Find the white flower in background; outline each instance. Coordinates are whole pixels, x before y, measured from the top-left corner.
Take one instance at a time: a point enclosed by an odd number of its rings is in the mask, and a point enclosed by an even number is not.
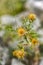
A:
[[[37,30],[40,26],[40,22],[39,19],[36,19],[35,23],[34,21],[33,23],[33,27],[37,32]]]
[[[43,0],[38,1],[40,0],[27,0],[26,4],[25,5],[26,8],[29,9],[33,10],[35,8],[39,9],[43,11]]]
[[[41,1],[33,1],[33,7],[39,9],[43,11],[43,0],[39,0]]]
[[[43,36],[43,29],[40,30],[40,29],[36,32],[39,34],[42,36]]]
[[[23,63],[18,60],[14,59],[12,59],[12,61],[11,65],[25,65]]]
[[[39,40],[39,41],[43,43],[43,29],[40,29],[36,32],[40,35]]]
[[[14,25],[15,28],[16,26],[16,28],[20,26],[21,26],[21,24],[19,20],[19,17],[17,16],[13,17],[15,16],[6,15],[3,15],[3,17],[2,15],[0,19],[2,24],[5,25],[10,24],[10,23]]]
[[[7,15],[3,15],[2,17],[1,15],[1,19],[0,17],[2,24],[7,24],[15,22],[15,18],[13,16]]]
[[[5,65],[5,64],[7,61],[9,56],[8,55],[8,48],[5,48],[4,46],[4,48],[0,46],[0,52],[2,56],[1,57],[2,61],[1,59],[1,64],[4,65]]]
[[[43,65],[43,58],[41,58],[41,60],[40,65]]]

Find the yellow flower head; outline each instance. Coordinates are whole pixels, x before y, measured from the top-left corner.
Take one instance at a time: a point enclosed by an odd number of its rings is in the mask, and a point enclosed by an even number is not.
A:
[[[23,36],[25,34],[25,30],[23,28],[19,28],[18,31],[19,36]]]
[[[22,48],[21,50],[16,50],[13,52],[13,56],[15,56],[20,59],[23,58],[24,58],[25,54],[25,52]]]
[[[38,40],[34,38],[32,40],[32,44],[34,45],[38,43]]]
[[[31,14],[28,16],[29,20],[35,21],[34,20],[36,19],[36,15],[35,14]]]

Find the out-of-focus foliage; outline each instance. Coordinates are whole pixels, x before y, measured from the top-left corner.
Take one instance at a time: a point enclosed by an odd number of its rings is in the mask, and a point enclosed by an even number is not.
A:
[[[5,14],[9,14],[14,15],[22,11],[23,9],[24,11],[24,6],[25,0],[0,0],[0,15]]]

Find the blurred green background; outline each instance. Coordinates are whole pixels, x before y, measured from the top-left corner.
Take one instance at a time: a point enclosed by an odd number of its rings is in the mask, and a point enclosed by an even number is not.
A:
[[[14,15],[19,13],[24,10],[24,4],[26,0],[0,0],[0,15],[7,14],[9,14]]]

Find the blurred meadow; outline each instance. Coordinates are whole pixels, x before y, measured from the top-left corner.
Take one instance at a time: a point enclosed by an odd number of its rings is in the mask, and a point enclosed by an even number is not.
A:
[[[22,0],[0,0],[0,15],[6,14],[10,14],[13,15],[17,14],[23,10],[24,10],[24,6],[23,6],[25,2],[25,0],[24,1]]]

